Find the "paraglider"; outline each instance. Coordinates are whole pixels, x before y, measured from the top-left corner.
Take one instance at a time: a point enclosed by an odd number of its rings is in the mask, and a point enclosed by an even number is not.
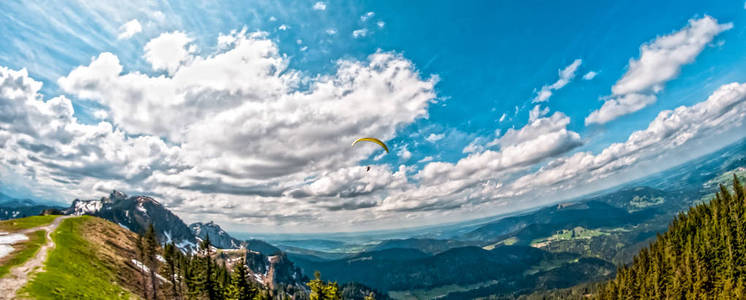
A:
[[[387,153],[389,153],[389,150],[387,146],[380,140],[376,138],[368,137],[364,138],[360,138],[356,140],[352,143],[352,147],[353,146],[359,142],[364,141],[371,142],[377,144],[383,148],[386,152]]]
[[[387,153],[389,153],[389,149],[388,149],[387,145],[380,140],[376,138],[368,137],[364,138],[360,138],[354,141],[351,146],[355,146],[358,142],[365,141],[369,142],[374,143],[382,147],[386,152]],[[366,172],[370,171],[371,167],[367,165]]]

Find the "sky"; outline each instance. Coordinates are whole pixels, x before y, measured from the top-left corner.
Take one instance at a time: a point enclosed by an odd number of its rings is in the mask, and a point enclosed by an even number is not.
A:
[[[79,1],[1,1],[0,15],[0,192],[13,196],[64,202],[103,197],[115,189],[133,195],[151,195],[188,222],[213,220],[233,232],[329,232],[389,229],[454,222],[539,207],[615,186],[662,170],[723,147],[746,136],[746,4],[742,1],[575,1],[474,1],[467,3],[448,1],[219,1],[198,4],[187,1],[129,1],[122,3]],[[371,142],[349,146],[356,138],[371,136],[386,141],[391,151],[387,154]]]

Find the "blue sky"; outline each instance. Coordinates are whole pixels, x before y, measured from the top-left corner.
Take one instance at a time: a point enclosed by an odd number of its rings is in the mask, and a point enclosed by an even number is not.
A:
[[[199,5],[187,2],[112,4],[75,2],[54,4],[31,1],[1,2],[0,32],[7,42],[0,46],[0,64],[6,86],[0,106],[8,112],[0,121],[5,158],[0,161],[1,191],[12,195],[62,201],[99,197],[113,188],[153,195],[188,220],[214,219],[234,230],[275,231],[324,231],[328,224],[341,224],[337,231],[402,227],[474,218],[538,206],[615,185],[713,150],[744,134],[741,85],[746,79],[746,5],[741,1],[698,1],[540,2],[366,1],[228,1]],[[359,135],[376,135],[386,140],[393,152],[383,156],[373,146],[350,150],[348,140]],[[727,107],[715,115],[709,106]],[[36,95],[33,82],[43,83]],[[371,172],[360,171],[367,165],[375,166]],[[539,97],[541,91],[551,91],[551,96]],[[390,223],[405,217],[407,224]],[[22,102],[17,93],[30,94]],[[93,144],[92,135],[104,139]],[[538,184],[529,190],[525,182]]]

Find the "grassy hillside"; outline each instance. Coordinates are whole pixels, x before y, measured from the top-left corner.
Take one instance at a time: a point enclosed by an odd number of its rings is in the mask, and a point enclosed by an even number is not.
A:
[[[13,252],[4,257],[0,258],[0,277],[7,275],[11,268],[22,264],[35,255],[46,239],[45,232],[42,230],[27,234],[28,240],[18,243],[13,246]],[[56,216],[34,216],[24,218],[0,221],[0,232],[17,232],[22,230],[50,224],[54,220]]]
[[[85,228],[95,221],[90,217],[80,217],[64,220],[52,235],[56,248],[51,252],[45,265],[45,271],[37,274],[21,293],[37,299],[77,299],[85,298],[92,299],[127,299],[131,296],[129,292],[116,283],[116,266],[102,260],[98,257],[96,249],[93,244],[84,237]]]
[[[125,299],[136,298],[143,293],[140,288],[141,276],[131,261],[135,256],[135,234],[108,221],[90,216],[83,216],[64,220],[52,235],[56,247],[50,252],[44,270],[33,277],[27,286],[22,289],[21,294],[37,299]]]
[[[0,221],[0,231],[7,232],[13,232],[36,227],[50,224],[58,216],[50,215],[45,216],[34,216],[23,218],[15,219]]]
[[[46,233],[44,230],[40,230],[27,234],[29,240],[20,243],[13,246],[14,250],[8,255],[0,259],[0,277],[7,275],[10,271],[11,268],[22,264],[35,255],[46,240]]]

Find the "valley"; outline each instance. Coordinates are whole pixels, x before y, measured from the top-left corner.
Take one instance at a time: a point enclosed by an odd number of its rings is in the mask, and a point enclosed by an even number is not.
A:
[[[746,143],[740,142],[715,153],[614,190],[568,201],[508,216],[394,232],[348,233],[269,238],[269,242],[257,238],[239,239],[213,222],[199,222],[188,225],[153,198],[141,196],[129,196],[117,191],[98,200],[76,200],[67,208],[59,208],[58,212],[71,217],[64,220],[56,216],[37,216],[0,222],[0,231],[27,233],[29,240],[13,244],[14,252],[1,260],[0,278],[15,278],[8,274],[22,269],[18,266],[34,259],[51,240],[57,245],[50,253],[43,269],[27,283],[17,284],[17,290],[22,294],[43,299],[50,289],[61,295],[95,295],[108,298],[124,298],[145,293],[140,283],[144,269],[137,259],[136,232],[144,232],[152,223],[155,237],[161,245],[171,245],[183,253],[196,254],[207,239],[215,250],[211,256],[229,270],[243,260],[253,281],[271,294],[303,294],[307,289],[305,283],[319,270],[324,278],[345,286],[347,294],[360,295],[365,291],[373,291],[378,299],[458,299],[494,296],[513,298],[543,290],[563,289],[613,278],[618,264],[625,264],[659,233],[665,231],[672,218],[681,211],[714,195],[719,184],[727,182],[728,177],[744,175]],[[61,226],[46,238],[43,231],[52,221]],[[83,281],[92,283],[101,289],[89,290],[78,288]],[[84,264],[69,265],[63,262],[84,260],[82,256],[95,258]],[[88,274],[72,281],[70,274]],[[162,278],[165,289],[169,283],[165,273]],[[681,186],[678,180],[686,180],[690,184]],[[694,178],[690,174],[708,174]]]

